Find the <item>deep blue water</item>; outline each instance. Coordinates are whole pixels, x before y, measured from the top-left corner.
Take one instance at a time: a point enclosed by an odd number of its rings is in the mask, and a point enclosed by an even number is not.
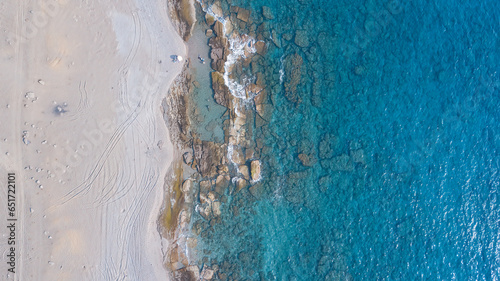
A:
[[[500,2],[492,0],[436,1],[331,1],[263,0],[251,1],[233,0],[232,4],[251,9],[254,16],[260,15],[263,5],[269,6],[276,18],[266,22],[281,40],[281,48],[270,45],[265,72],[266,81],[275,110],[269,126],[254,132],[269,148],[262,152],[265,174],[264,184],[269,196],[245,205],[242,198],[232,197],[227,206],[240,202],[238,216],[231,212],[224,215],[223,224],[217,226],[200,244],[209,258],[218,261],[229,260],[235,264],[231,270],[242,280],[264,280],[500,280],[500,274],[500,36]],[[280,69],[295,53],[304,60],[296,93],[301,102],[293,102],[286,96],[284,83],[280,83]],[[296,46],[293,37],[298,28],[307,33],[309,44],[303,48]],[[301,153],[311,156],[312,166],[304,166],[297,157]]]

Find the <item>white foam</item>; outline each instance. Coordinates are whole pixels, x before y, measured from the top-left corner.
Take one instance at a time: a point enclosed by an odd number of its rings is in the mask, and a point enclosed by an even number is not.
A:
[[[284,68],[284,62],[283,64],[284,59],[284,55],[282,55],[280,59],[280,71],[279,69],[280,78],[279,76],[280,81],[280,85],[282,85],[284,80],[285,75]]]
[[[247,59],[246,53],[251,54],[256,52],[254,45],[255,39],[245,34],[239,35],[233,34],[229,40],[230,45],[229,48],[230,52],[224,65],[225,72],[223,77],[226,85],[229,89],[230,93],[236,98],[241,99],[245,101],[252,99],[254,96],[251,95],[247,96],[245,89],[256,77],[250,76],[251,77],[246,76],[242,78],[240,83],[229,77],[232,68],[236,64],[241,60]]]

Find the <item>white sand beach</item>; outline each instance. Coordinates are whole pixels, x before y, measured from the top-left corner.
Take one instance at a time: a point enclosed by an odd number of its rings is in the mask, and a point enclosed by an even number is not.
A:
[[[7,186],[7,172],[16,173],[17,220],[16,225],[16,274],[9,273],[6,261],[8,228],[0,226],[2,260],[0,267],[0,280],[167,280],[167,273],[163,265],[162,241],[157,228],[157,220],[163,196],[164,177],[173,157],[173,149],[161,112],[161,100],[167,93],[169,85],[182,68],[182,64],[172,62],[171,55],[186,55],[186,47],[169,20],[165,1],[118,0],[110,1],[70,1],[66,0],[16,1],[9,0],[0,4],[0,57],[1,61],[0,116],[0,172],[3,186]],[[7,206],[7,188],[1,188],[0,206]],[[0,221],[6,225],[7,209],[2,207]]]

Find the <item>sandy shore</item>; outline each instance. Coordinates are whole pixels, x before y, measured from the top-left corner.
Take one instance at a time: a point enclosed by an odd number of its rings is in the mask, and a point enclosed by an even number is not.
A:
[[[186,55],[185,45],[170,23],[164,1],[77,1],[37,1],[12,1],[0,4],[2,36],[0,50],[2,74],[1,78],[0,111],[0,157],[2,182],[6,184],[8,172],[16,172],[17,219],[16,230],[16,275],[10,274],[6,280],[166,280],[167,274],[163,266],[162,242],[157,227],[157,218],[163,195],[164,176],[173,156],[173,150],[160,109],[161,102],[171,82],[180,71],[183,64],[171,62],[170,55]],[[6,238],[1,240],[0,246],[3,253],[0,274],[7,277],[6,251],[8,247]],[[1,206],[7,201],[7,192],[3,188],[0,194]],[[0,221],[6,222],[6,209],[0,210]],[[0,234],[5,238],[9,235],[5,227],[1,227]]]

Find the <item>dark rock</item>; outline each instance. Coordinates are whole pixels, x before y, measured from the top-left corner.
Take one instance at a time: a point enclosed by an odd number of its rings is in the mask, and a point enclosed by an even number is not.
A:
[[[255,44],[256,52],[261,55],[265,55],[265,54],[267,50],[266,45],[264,41],[257,41]]]

